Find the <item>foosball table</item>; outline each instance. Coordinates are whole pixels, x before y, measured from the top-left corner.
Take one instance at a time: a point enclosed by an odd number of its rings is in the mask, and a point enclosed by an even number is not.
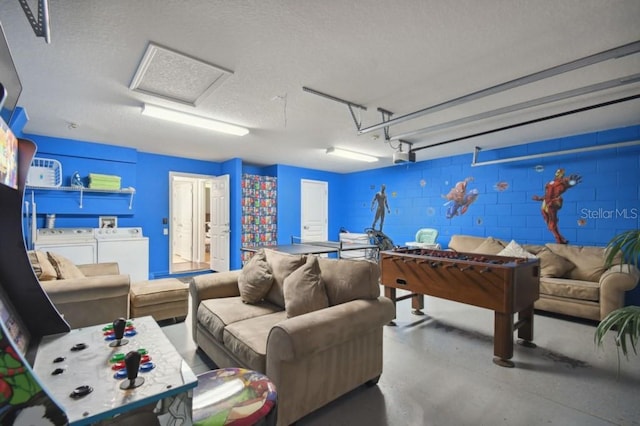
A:
[[[383,251],[380,255],[381,279],[385,295],[395,303],[410,297],[414,314],[423,315],[424,303],[424,295],[432,296],[494,310],[494,363],[506,367],[513,367],[514,363],[510,360],[513,356],[514,333],[517,329],[520,345],[534,348],[533,335],[534,302],[539,298],[539,259],[530,259],[459,252],[446,250],[398,248],[392,251]],[[397,297],[396,289],[410,291],[407,295]],[[514,322],[514,316],[517,312],[518,320]]]

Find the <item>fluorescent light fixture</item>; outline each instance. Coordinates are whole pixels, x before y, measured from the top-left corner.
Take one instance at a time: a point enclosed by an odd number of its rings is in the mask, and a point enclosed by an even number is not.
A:
[[[331,147],[326,150],[327,154],[338,156],[345,158],[367,162],[374,162],[378,161],[378,158],[373,156],[361,153],[346,150],[339,148]]]
[[[148,116],[165,120],[215,131],[239,136],[243,136],[249,133],[248,129],[243,127],[223,122],[200,116],[148,104],[143,104],[142,115]]]

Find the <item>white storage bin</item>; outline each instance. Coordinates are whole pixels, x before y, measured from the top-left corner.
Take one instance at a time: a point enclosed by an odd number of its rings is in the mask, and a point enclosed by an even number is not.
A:
[[[34,157],[33,159],[27,175],[26,184],[31,186],[48,187],[60,187],[62,183],[62,167],[60,162],[54,159],[49,159]]]

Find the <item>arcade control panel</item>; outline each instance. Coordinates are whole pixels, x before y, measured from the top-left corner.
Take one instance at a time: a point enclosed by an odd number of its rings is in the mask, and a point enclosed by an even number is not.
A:
[[[64,334],[45,336],[38,347],[34,364],[34,371],[48,392],[64,410],[71,424],[90,424],[192,389],[197,385],[197,378],[169,341],[151,316],[131,320],[117,319],[111,324],[76,329]]]

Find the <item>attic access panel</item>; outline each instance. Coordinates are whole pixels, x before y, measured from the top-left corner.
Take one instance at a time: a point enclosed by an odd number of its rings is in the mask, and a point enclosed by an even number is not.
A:
[[[150,43],[131,82],[130,89],[149,95],[172,101],[195,106],[202,100],[208,96],[224,82],[233,72],[173,50]]]

